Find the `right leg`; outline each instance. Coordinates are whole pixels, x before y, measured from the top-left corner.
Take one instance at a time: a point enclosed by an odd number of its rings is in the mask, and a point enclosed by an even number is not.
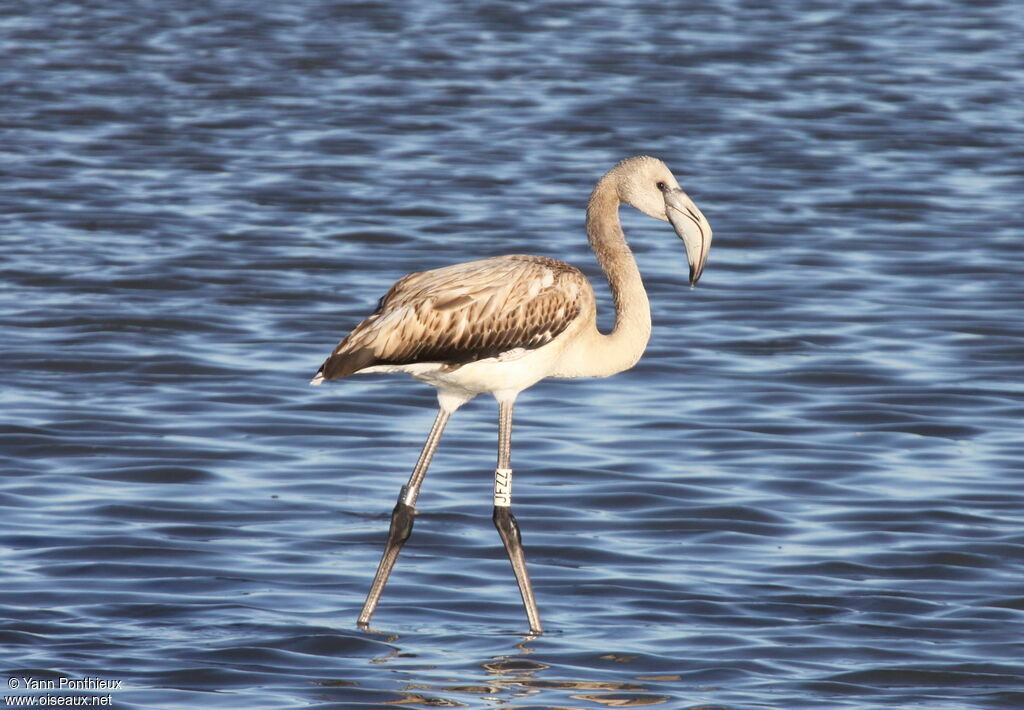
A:
[[[506,548],[520,591],[531,633],[541,633],[543,629],[526,564],[518,523],[511,511],[511,494],[512,472],[510,464],[511,436],[513,400],[499,400],[499,431],[498,464],[495,474],[493,521]]]

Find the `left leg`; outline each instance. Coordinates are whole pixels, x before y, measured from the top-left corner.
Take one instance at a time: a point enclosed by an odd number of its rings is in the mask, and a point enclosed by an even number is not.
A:
[[[527,568],[521,542],[521,536],[517,522],[511,511],[511,488],[512,472],[510,465],[511,431],[513,401],[499,401],[499,430],[498,463],[495,475],[493,521],[501,537],[511,562],[521,594],[531,631],[538,634],[543,631]]]
[[[357,623],[362,629],[367,627],[379,601],[386,583],[397,560],[400,551],[411,534],[415,513],[415,504],[423,481],[446,424],[453,410],[447,409],[442,404],[407,485],[402,487],[398,501],[393,510],[386,545],[375,576]]]

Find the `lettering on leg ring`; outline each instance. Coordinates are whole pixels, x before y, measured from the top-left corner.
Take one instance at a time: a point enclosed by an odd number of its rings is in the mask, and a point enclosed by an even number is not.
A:
[[[494,498],[494,507],[511,507],[511,491],[512,469],[495,469]]]

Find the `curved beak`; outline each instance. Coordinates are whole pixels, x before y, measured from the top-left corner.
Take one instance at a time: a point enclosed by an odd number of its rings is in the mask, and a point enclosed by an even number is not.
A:
[[[712,231],[707,220],[691,199],[682,190],[672,189],[664,191],[664,196],[668,220],[684,243],[690,268],[689,277],[691,285],[695,285],[700,278],[706,264],[712,240]]]

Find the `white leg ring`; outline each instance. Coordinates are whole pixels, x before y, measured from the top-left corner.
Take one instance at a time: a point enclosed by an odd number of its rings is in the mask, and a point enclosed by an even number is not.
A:
[[[494,507],[511,507],[511,501],[512,469],[507,469],[499,468],[495,470],[494,495]]]

